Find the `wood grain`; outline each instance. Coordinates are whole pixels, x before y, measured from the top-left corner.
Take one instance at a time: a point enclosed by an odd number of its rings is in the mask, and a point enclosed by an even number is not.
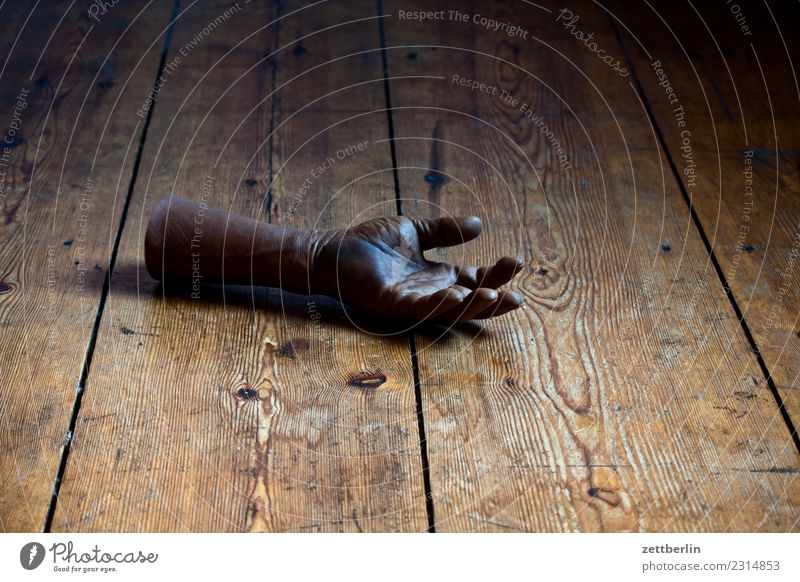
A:
[[[408,337],[376,337],[353,328],[339,308],[320,298],[308,299],[262,289],[205,288],[199,300],[167,293],[144,273],[141,243],[149,210],[160,196],[170,191],[259,219],[299,226],[345,226],[349,221],[385,213],[384,202],[394,209],[380,54],[375,51],[324,63],[380,46],[372,2],[319,5],[308,11],[300,2],[285,2],[279,24],[275,5],[249,4],[221,24],[186,57],[161,90],[123,238],[99,340],[54,521],[56,530],[217,531],[422,531],[426,521]],[[189,9],[177,23],[167,62],[228,7],[228,2],[210,2]],[[302,194],[299,190],[312,171],[332,156],[336,159]],[[362,141],[369,143],[365,152],[339,160],[337,150]]]
[[[444,255],[457,262],[487,262],[503,254],[524,253],[528,266],[515,286],[525,296],[525,309],[480,327],[466,326],[417,340],[436,531],[785,531],[798,529],[800,461],[775,403],[708,258],[630,79],[618,74],[556,20],[559,13],[517,3],[507,6],[462,2],[456,8],[469,18],[423,22],[401,19],[398,11],[415,9],[407,2],[384,2],[387,19],[388,69],[391,77],[427,73],[444,79],[390,84],[401,190],[407,214],[479,214],[488,226],[479,241]],[[589,3],[579,4],[580,30],[593,34],[597,44],[613,55],[620,51],[604,13]],[[524,28],[527,38],[490,30],[470,19],[477,14]],[[498,88],[495,95],[461,86],[454,75]],[[500,89],[519,101],[504,103]],[[527,118],[521,104],[537,114]]]
[[[97,310],[142,128],[141,120],[135,115],[140,96],[151,84],[157,68],[162,42],[160,36],[169,18],[169,6],[145,8],[122,3],[98,23],[88,17],[84,7],[65,2],[51,2],[35,7],[30,2],[11,2],[0,8],[4,68],[0,81],[2,180],[0,187],[0,373],[0,529],[7,531],[41,531],[44,526]]]
[[[688,163],[681,158],[682,130],[688,130],[697,179],[682,178],[724,274],[795,427],[800,423],[800,277],[797,266],[800,255],[800,187],[798,183],[800,141],[796,127],[800,114],[800,93],[797,89],[795,64],[800,58],[796,36],[789,33],[786,26],[798,18],[796,7],[780,4],[770,9],[766,4],[741,7],[739,21],[727,5],[699,5],[695,9],[675,10],[673,4],[657,3],[630,13],[618,2],[608,7],[634,35],[620,33],[626,48],[634,60],[641,84],[680,170]],[[681,106],[685,112],[686,128],[677,127],[674,110]],[[671,104],[662,85],[664,75],[675,93]],[[662,77],[656,75],[652,62],[659,61]]]

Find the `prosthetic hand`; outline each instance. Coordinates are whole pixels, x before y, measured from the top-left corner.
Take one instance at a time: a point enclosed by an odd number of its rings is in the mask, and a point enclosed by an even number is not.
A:
[[[489,267],[459,266],[427,260],[422,252],[431,248],[455,246],[476,238],[482,231],[482,222],[478,217],[433,218],[388,217],[370,220],[346,229],[324,230],[298,229],[265,223],[213,209],[173,196],[163,198],[153,210],[145,238],[145,259],[148,271],[156,279],[191,282],[194,296],[205,282],[269,286],[297,293],[327,295],[374,316],[419,321],[427,320],[448,323],[499,316],[519,307],[523,301],[517,293],[499,288],[511,280],[523,267],[522,258],[504,257]]]

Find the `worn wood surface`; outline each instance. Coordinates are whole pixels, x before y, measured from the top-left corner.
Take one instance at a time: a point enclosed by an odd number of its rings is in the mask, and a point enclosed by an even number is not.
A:
[[[302,226],[347,224],[360,214],[379,215],[386,197],[394,209],[388,144],[375,142],[387,138],[380,53],[373,52],[325,65],[326,61],[379,46],[374,4],[350,4],[348,10],[300,10],[302,3],[287,2],[279,15],[273,6],[246,5],[202,40],[163,85],[150,131],[151,135],[125,230],[93,364],[54,521],[54,530],[424,531],[426,521],[408,337],[384,338],[367,335],[349,326],[339,310],[320,299],[291,298],[263,290],[204,290],[200,299],[166,296],[143,271],[141,243],[148,211],[160,196],[170,191],[259,219]],[[219,2],[194,6],[178,19],[166,63],[229,6]],[[331,155],[336,160],[299,199],[294,196],[307,177]],[[363,153],[339,160],[334,152],[363,140],[370,145]],[[360,116],[377,109],[367,123]],[[268,194],[271,175],[276,183]]]
[[[477,213],[490,225],[480,242],[448,254],[453,260],[476,256],[486,260],[515,250],[525,253],[529,267],[517,283],[526,300],[526,309],[485,326],[418,342],[436,531],[786,530],[796,528],[800,514],[799,458],[772,396],[712,268],[630,80],[615,72],[556,21],[558,14],[519,4],[504,7],[459,3],[460,11],[522,26],[530,32],[526,40],[451,19],[422,23],[398,18],[406,2],[386,2],[389,74],[401,76],[423,70],[445,77],[437,81],[391,85],[402,192],[421,199],[406,206],[406,213]],[[618,54],[615,38],[601,10],[581,5],[579,29],[593,34],[599,46]],[[498,94],[466,89],[454,75],[498,88]],[[566,147],[566,172],[554,140]],[[523,103],[540,118],[526,118]],[[505,89],[518,104],[503,101]]]
[[[647,4],[609,3],[622,24],[593,2],[576,2],[564,19],[549,2],[437,3],[445,19],[420,23],[398,14],[432,7],[403,0],[336,2],[262,3],[180,2],[156,101],[149,102],[173,3],[121,2],[93,21],[82,7],[43,2],[29,17],[25,3],[5,3],[0,43],[10,57],[0,79],[0,129],[6,131],[20,88],[31,88],[19,140],[14,142],[0,208],[0,343],[0,529],[31,531],[48,527],[47,514],[61,458],[67,459],[50,528],[54,531],[426,531],[431,521],[437,531],[797,531],[800,526],[800,460],[789,431],[799,417],[796,266],[798,89],[782,41],[797,64],[796,42],[786,28],[781,40],[767,11],[748,14],[752,39],[719,7],[699,7],[720,49],[690,11],[653,3],[681,41],[652,17]],[[481,240],[431,257],[471,263],[517,252],[529,265],[513,286],[526,297],[523,311],[483,324],[392,335],[328,302],[264,289],[204,287],[199,300],[160,286],[144,270],[142,244],[149,209],[168,192],[278,224],[331,227],[397,211],[396,186],[406,215],[479,214],[487,225]],[[694,221],[667,158],[681,165],[681,134],[649,63],[660,58],[691,124],[698,183],[692,190]],[[755,199],[746,239],[741,239],[744,149],[753,149]],[[634,73],[619,75],[574,35],[577,29]],[[69,450],[63,448],[87,355],[90,364]],[[741,324],[703,243],[704,235],[744,317]],[[107,299],[101,299],[115,237],[122,237]],[[520,27],[517,35],[470,21],[475,14]],[[135,161],[149,105],[154,106],[138,168]],[[467,89],[454,75],[510,94]],[[779,24],[792,21],[787,6],[770,6]],[[135,176],[129,211],[118,233],[125,197]],[[336,153],[360,142],[365,150],[339,158]],[[774,386],[786,408],[788,427],[771,390]],[[99,309],[102,316],[96,338],[91,330]],[[391,136],[398,166],[395,185]],[[89,209],[79,206],[88,189]]]
[[[724,274],[795,427],[800,419],[800,290],[800,188],[798,181],[800,138],[797,128],[800,117],[800,93],[793,64],[800,58],[797,36],[791,33],[792,11],[786,4],[738,6],[738,18],[727,5],[698,5],[695,10],[673,10],[673,4],[661,3],[630,13],[620,1],[608,7],[634,35],[626,34],[622,24],[618,24],[625,47],[634,60],[639,79],[699,217]],[[685,111],[684,126],[678,126],[676,109]],[[694,176],[683,173],[693,165]],[[675,92],[667,95],[668,86]]]
[[[43,529],[62,453],[112,248],[143,128],[135,108],[155,75],[170,9],[165,6],[142,11],[142,6],[124,2],[99,23],[88,18],[84,7],[53,1],[33,9],[32,3],[7,2],[0,9],[3,24],[0,87],[0,151],[3,175],[0,191],[0,449],[0,530],[27,531]]]

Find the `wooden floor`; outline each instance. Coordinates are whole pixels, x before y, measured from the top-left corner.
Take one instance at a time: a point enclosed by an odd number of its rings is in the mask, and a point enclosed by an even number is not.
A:
[[[432,10],[430,1],[389,0],[120,2],[112,7],[66,1],[2,3],[0,105],[0,530],[11,531],[800,531],[800,158],[797,11],[788,3],[690,3],[574,2],[569,10],[551,1],[437,2],[438,19],[413,19],[413,10]],[[359,328],[330,300],[284,295],[273,289],[207,288],[201,300],[168,294],[144,271],[142,242],[150,208],[169,192],[276,224],[335,228],[380,215],[478,214],[487,226],[479,241],[430,256],[482,263],[506,254],[524,254],[527,266],[513,285],[525,298],[524,309],[487,323],[384,336]],[[364,152],[338,153],[363,142]]]

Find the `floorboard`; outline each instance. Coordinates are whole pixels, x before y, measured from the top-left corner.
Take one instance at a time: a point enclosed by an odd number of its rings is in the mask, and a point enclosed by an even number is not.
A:
[[[394,208],[381,67],[374,4],[363,1],[338,10],[289,2],[280,4],[243,6],[204,38],[165,80],[160,92],[98,342],[100,349],[90,374],[54,522],[57,531],[423,531],[426,521],[408,337],[378,337],[355,330],[338,307],[320,298],[310,300],[263,289],[205,289],[200,300],[168,295],[143,271],[141,243],[149,210],[161,195],[172,192],[259,219],[296,226],[340,226]],[[229,7],[227,2],[212,2],[180,12],[167,62]],[[338,159],[299,200],[295,195],[310,173],[336,151],[360,140],[370,145],[362,155]],[[344,55],[372,50],[364,54],[325,64]]]
[[[115,4],[92,17],[84,5],[55,2],[0,2],[5,63],[0,62],[0,430],[0,531],[114,531],[390,532],[799,531],[800,519],[798,258],[800,57],[790,4],[741,5],[740,20],[723,3],[611,2],[442,2],[438,18],[420,21],[413,11],[434,9],[420,0],[239,2],[180,0]],[[526,299],[523,308],[498,320],[398,332],[322,297],[304,297],[264,288],[204,286],[199,298],[160,286],[145,271],[142,244],[150,210],[168,192],[279,225],[333,229],[381,215],[479,214],[486,225],[482,237],[464,246],[427,253],[430,259],[472,264],[520,253],[527,266],[511,286]],[[652,62],[659,61],[677,100],[668,93]]]
[[[792,18],[787,5],[754,5],[743,8],[739,21],[726,5],[698,5],[695,9],[675,10],[672,3],[657,3],[632,12],[617,1],[608,8],[622,23],[616,23],[627,52],[631,55],[641,86],[665,139],[722,272],[786,410],[793,428],[800,420],[800,302],[798,261],[800,250],[798,168],[800,164],[800,141],[796,127],[800,118],[800,93],[792,64],[800,59],[797,38],[786,28]],[[686,113],[679,127],[676,108]],[[625,34],[625,26],[637,37]],[[666,83],[674,93],[667,96]]]
[[[125,3],[97,22],[89,18],[84,9],[67,2],[50,2],[33,8],[32,4],[8,2],[0,10],[5,61],[0,84],[3,135],[0,234],[0,387],[0,432],[4,436],[0,448],[0,529],[7,531],[36,531],[44,528],[69,429],[113,247],[143,125],[135,109],[155,77],[170,9],[167,5],[145,9]]]
[[[560,13],[526,5],[460,4],[469,21],[474,14],[522,26],[529,35],[515,37],[455,18],[424,22],[399,18],[408,2],[385,2],[390,77],[427,72],[440,80],[390,84],[401,191],[407,214],[478,214],[488,226],[481,241],[446,254],[453,261],[488,261],[502,254],[523,253],[529,267],[515,284],[527,302],[524,310],[490,323],[417,341],[436,531],[783,531],[797,528],[799,460],[777,406],[707,255],[631,80],[601,60],[556,20]],[[588,4],[579,8],[580,26],[612,55],[622,56],[603,12]],[[468,90],[460,78],[487,84],[485,89]]]

